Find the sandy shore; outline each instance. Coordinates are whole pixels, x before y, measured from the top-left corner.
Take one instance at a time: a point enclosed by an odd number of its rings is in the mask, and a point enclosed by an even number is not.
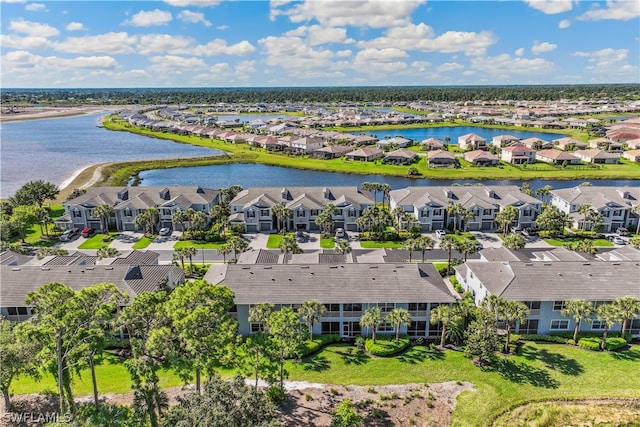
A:
[[[90,106],[68,107],[43,107],[39,108],[35,107],[19,106],[3,106],[0,112],[0,123],[45,119],[50,119],[68,117],[80,115],[102,113],[121,108],[122,106],[115,107],[105,106]]]
[[[57,204],[64,202],[74,189],[84,189],[92,186],[98,182],[102,177],[102,173],[104,166],[111,164],[109,163],[104,163],[100,164],[95,164],[78,170],[59,185],[60,192],[56,200]]]

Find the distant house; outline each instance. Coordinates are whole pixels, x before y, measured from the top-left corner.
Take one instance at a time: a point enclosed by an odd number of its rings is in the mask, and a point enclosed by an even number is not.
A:
[[[251,144],[255,146],[264,148],[270,151],[282,151],[285,147],[281,141],[277,137],[273,136],[265,136],[259,137],[254,138]]]
[[[532,149],[536,150],[540,150],[552,148],[553,145],[549,142],[541,139],[539,138],[527,138],[520,141],[520,144],[524,145],[529,148]]]
[[[474,150],[469,152],[465,152],[463,156],[465,160],[471,163],[475,166],[496,166],[499,162],[499,158],[495,155],[487,151],[481,150]]]
[[[376,148],[383,148],[391,146],[399,148],[406,148],[412,144],[412,140],[401,137],[392,138],[380,140],[376,142]]]
[[[638,139],[634,139],[626,141],[626,144],[628,148],[632,150],[636,149],[640,149],[640,138],[636,138]]]
[[[609,152],[616,153],[622,153],[624,149],[624,145],[620,142],[616,142],[606,138],[597,138],[589,141],[588,142],[589,147],[594,148],[605,150]]]
[[[429,138],[422,141],[421,142],[421,149],[424,151],[441,150],[445,148],[446,144],[442,141],[440,139],[434,138]]]
[[[455,167],[458,163],[458,162],[454,154],[447,151],[439,150],[431,151],[427,154],[428,159],[428,167]]]
[[[536,154],[535,150],[533,150],[523,145],[512,145],[514,146],[504,147],[501,152],[501,160],[511,164],[516,164],[535,163],[536,158]]]
[[[353,151],[353,149],[351,146],[337,145],[331,145],[313,151],[312,157],[325,160],[329,159],[338,158],[344,156],[344,155]]]
[[[290,149],[292,152],[299,153],[310,153],[317,149],[322,148],[324,144],[324,140],[320,138],[308,137],[301,137],[303,138],[296,139],[291,142]]]
[[[417,160],[417,153],[404,148],[401,148],[394,151],[388,153],[384,158],[384,163],[401,164],[409,164]]]
[[[575,156],[560,150],[554,149],[545,149],[536,152],[536,160],[542,162],[552,164],[560,165],[566,162],[569,164],[580,164],[580,159]]]
[[[474,133],[470,133],[458,137],[458,143],[459,147],[463,150],[472,149],[486,149],[486,139]]]
[[[357,146],[375,144],[378,140],[378,138],[373,136],[364,135],[360,135],[353,139],[353,143]]]
[[[611,153],[598,149],[589,149],[587,150],[576,150],[573,154],[580,159],[586,162],[594,164],[615,164],[619,163],[620,159],[620,154],[615,154]]]
[[[500,148],[515,144],[517,144],[520,140],[516,137],[512,135],[498,135],[494,137],[493,138],[491,144],[493,146]]]
[[[567,137],[552,140],[554,147],[564,151],[572,151],[578,149],[582,150],[586,148],[587,144],[576,139]]]
[[[640,149],[635,149],[633,150],[625,151],[622,155],[624,158],[637,163],[640,163]]]
[[[361,148],[350,152],[345,154],[345,157],[350,160],[359,161],[372,161],[384,157],[384,151],[378,148],[368,147],[364,147],[366,148]]]

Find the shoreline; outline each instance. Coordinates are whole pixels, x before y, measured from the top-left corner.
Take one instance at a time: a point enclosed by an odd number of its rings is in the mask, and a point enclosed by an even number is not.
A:
[[[0,116],[0,124],[38,120],[53,119],[57,119],[85,115],[100,114],[104,114],[108,113],[112,110],[106,106],[97,106],[95,107],[64,107],[60,108],[56,107],[38,109],[31,107],[25,107],[23,112],[8,114],[3,110]]]
[[[102,179],[105,166],[112,164],[110,163],[97,163],[77,170],[68,178],[63,181],[58,187],[60,191],[55,201],[57,203],[63,203],[72,192],[76,189],[85,189],[94,185]]]

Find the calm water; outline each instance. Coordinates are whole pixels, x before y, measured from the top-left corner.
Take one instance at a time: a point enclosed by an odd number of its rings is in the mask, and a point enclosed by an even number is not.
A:
[[[221,151],[140,136],[124,132],[115,132],[96,127],[99,118],[98,114],[66,118],[3,123],[0,129],[0,197],[10,196],[22,185],[28,181],[40,179],[60,185],[77,171],[92,164],[113,161],[199,156],[212,155]]]
[[[302,170],[256,164],[230,164],[209,166],[145,171],[140,174],[143,186],[168,185],[198,185],[208,188],[218,188],[229,187],[237,184],[244,188],[264,186],[360,186],[364,182],[377,182],[388,183],[392,189],[401,188],[408,186],[467,184],[502,185],[521,185],[522,181],[508,180],[450,180],[416,179],[379,175],[362,175]],[[551,185],[555,188],[564,188],[579,185],[586,180],[536,180],[528,182],[534,190],[545,185]],[[593,185],[628,186],[640,187],[640,181],[634,180],[592,180]]]
[[[401,136],[419,142],[425,139],[432,138],[437,138],[444,141],[447,136],[450,138],[450,144],[457,144],[458,137],[470,133],[474,133],[484,137],[489,144],[494,136],[509,134],[521,139],[536,137],[543,140],[550,141],[563,137],[563,134],[538,132],[495,129],[490,129],[468,126],[462,127],[424,128],[393,130],[367,131],[366,134],[375,136],[379,139],[383,139],[388,136],[389,137]],[[360,132],[352,132],[355,134],[360,134]]]

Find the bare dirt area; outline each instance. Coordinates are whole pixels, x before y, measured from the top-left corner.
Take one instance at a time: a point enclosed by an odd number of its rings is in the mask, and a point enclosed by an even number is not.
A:
[[[366,426],[378,427],[411,426],[409,425],[441,427],[448,426],[459,393],[466,390],[475,390],[472,384],[453,382],[426,384],[413,384],[374,386],[343,386],[298,382],[288,382],[289,398],[281,409],[281,420],[285,426],[316,427],[330,426],[333,412],[338,404],[346,399],[350,399],[359,414],[363,416]],[[13,427],[31,427],[44,425],[47,414],[56,414],[57,398],[39,395],[15,396],[13,400],[15,409],[13,414],[6,414],[0,418],[0,426]],[[103,401],[111,404],[128,405],[132,402],[133,393],[102,395]],[[170,405],[178,404],[177,398],[193,390],[193,386],[166,388]],[[77,403],[90,404],[91,398],[79,398]]]

